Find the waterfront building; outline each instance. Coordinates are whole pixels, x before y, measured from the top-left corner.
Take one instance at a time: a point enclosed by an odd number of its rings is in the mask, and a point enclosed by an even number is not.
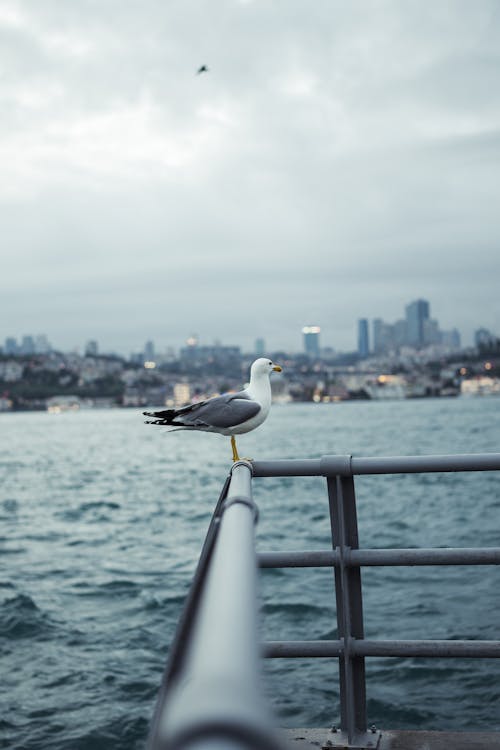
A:
[[[367,358],[369,354],[369,334],[368,321],[366,318],[358,319],[358,353],[361,358]]]
[[[173,390],[174,400],[174,408],[178,409],[190,402],[190,387],[188,383],[183,382],[175,383]]]
[[[306,326],[302,328],[304,348],[304,350],[307,356],[313,359],[319,359],[320,355],[320,345],[319,338],[321,330],[319,326]]]
[[[419,348],[425,345],[424,330],[424,322],[430,318],[430,306],[428,301],[422,299],[418,299],[406,306],[407,340],[408,345]]]
[[[18,381],[22,378],[24,370],[24,366],[15,360],[8,360],[0,363],[0,380],[7,382],[14,382]]]

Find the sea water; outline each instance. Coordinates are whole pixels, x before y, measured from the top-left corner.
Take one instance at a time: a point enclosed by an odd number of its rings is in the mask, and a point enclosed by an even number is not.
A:
[[[229,439],[216,435],[176,432],[144,425],[139,411],[118,409],[59,414],[31,413],[0,415],[0,697],[0,747],[53,750],[133,750],[144,746],[168,649],[193,574],[209,520],[231,462]],[[500,452],[500,399],[462,399],[275,405],[262,428],[238,440],[241,455],[262,459],[319,457],[325,454],[385,455]],[[360,547],[500,546],[500,473],[478,473],[356,477]],[[364,568],[362,574],[366,638],[500,639],[500,568],[492,566],[442,567]],[[500,662],[486,659],[377,659],[367,659],[368,722],[383,728],[500,729]],[[329,569],[262,570],[260,577],[263,640],[337,638],[333,576]],[[328,549],[331,545],[325,480],[321,478],[255,478],[254,495],[260,510],[257,538],[259,550]],[[279,726],[326,726],[339,721],[338,670],[336,659],[267,660],[263,667],[265,687]]]

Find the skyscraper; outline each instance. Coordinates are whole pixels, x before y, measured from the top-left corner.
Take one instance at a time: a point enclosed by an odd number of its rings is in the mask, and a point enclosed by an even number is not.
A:
[[[421,299],[417,299],[405,307],[406,315],[407,329],[408,345],[415,347],[422,347],[425,343],[425,339],[424,322],[430,318],[430,306],[428,301]]]
[[[320,354],[319,336],[320,332],[320,326],[306,326],[302,329],[304,345],[304,352],[311,358],[319,358]]]
[[[8,355],[14,355],[18,353],[19,349],[17,341],[14,337],[7,337],[5,340],[5,353]]]
[[[155,350],[153,341],[149,340],[148,340],[145,345],[143,355],[145,361],[154,361],[155,357]]]
[[[255,355],[258,357],[264,357],[265,355],[266,348],[265,344],[265,340],[262,338],[257,338],[255,342]]]
[[[364,318],[358,320],[358,353],[361,358],[366,358],[369,354],[369,335],[368,320]]]
[[[25,335],[22,339],[21,348],[21,353],[23,354],[30,355],[35,353],[35,345],[34,341],[33,336],[29,335]]]

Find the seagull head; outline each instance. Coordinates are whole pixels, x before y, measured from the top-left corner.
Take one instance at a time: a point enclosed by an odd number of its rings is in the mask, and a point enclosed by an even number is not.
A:
[[[254,361],[251,367],[250,375],[251,379],[256,377],[269,376],[273,372],[281,372],[282,368],[271,360],[267,358],[263,357]]]

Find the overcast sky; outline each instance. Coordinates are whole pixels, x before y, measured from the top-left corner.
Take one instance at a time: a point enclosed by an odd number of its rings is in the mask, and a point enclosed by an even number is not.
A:
[[[81,347],[95,337],[103,349],[129,353],[152,337],[158,349],[180,345],[193,332],[207,345],[216,340],[251,348],[256,337],[264,337],[269,350],[301,348],[301,325],[320,324],[323,345],[345,350],[355,348],[357,318],[381,317],[390,322],[404,315],[404,305],[418,297],[427,298],[442,328],[458,327],[466,344],[481,324],[500,334],[500,4],[497,0],[457,1],[205,0],[0,0],[0,336],[45,333],[58,348]],[[210,67],[207,74],[195,75],[201,63]]]

